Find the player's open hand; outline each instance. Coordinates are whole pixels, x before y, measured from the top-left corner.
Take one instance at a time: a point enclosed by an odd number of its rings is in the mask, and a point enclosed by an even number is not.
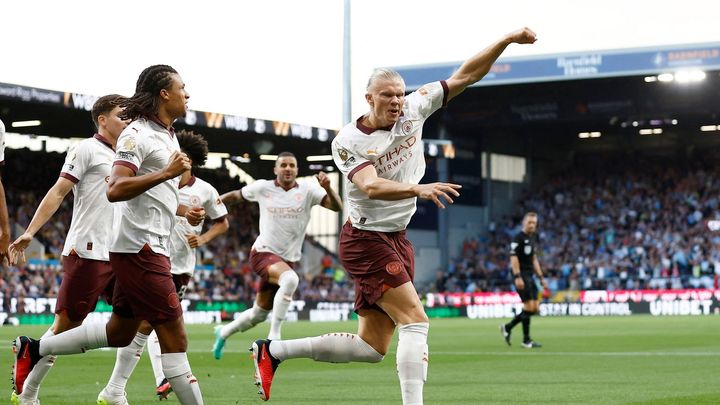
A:
[[[445,206],[441,200],[441,198],[450,204],[454,203],[452,196],[457,197],[460,195],[458,191],[462,186],[457,184],[436,182],[437,183],[423,184],[416,185],[416,193],[417,197],[428,200],[432,200],[439,208],[445,208]]]
[[[323,172],[321,171],[315,175],[316,178],[323,189],[327,189],[330,185],[330,180],[328,176]]]
[[[537,35],[533,31],[526,27],[522,28],[509,34],[510,41],[515,43],[522,44],[530,44],[534,43],[537,39]]]
[[[14,265],[20,262],[25,262],[25,250],[29,245],[34,237],[28,233],[24,233],[13,242],[9,247],[7,251],[10,263]]]
[[[205,212],[204,208],[200,207],[189,207],[185,213],[185,217],[190,225],[195,226],[199,225],[203,221],[205,217]]]
[[[174,178],[178,176],[187,170],[191,170],[191,165],[190,160],[186,154],[181,152],[173,152],[169,159],[168,163],[164,169],[170,178]]]

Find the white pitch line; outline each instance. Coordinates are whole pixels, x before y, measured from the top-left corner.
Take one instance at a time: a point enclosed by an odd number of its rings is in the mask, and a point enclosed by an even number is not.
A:
[[[511,352],[452,352],[430,351],[430,355],[466,356],[519,356],[523,355],[558,356],[586,356],[590,357],[597,356],[619,357],[626,356],[630,357],[635,356],[676,356],[681,357],[686,356],[691,357],[700,356],[704,357],[708,356],[711,357],[720,356],[720,352],[555,352],[545,351],[541,349],[532,349],[532,351],[522,349],[525,351]]]
[[[664,356],[687,357],[720,357],[720,352],[566,352],[548,351],[541,349],[534,349],[530,350],[518,347],[517,350],[503,352],[473,351],[433,351],[431,346],[430,351],[430,355],[462,356],[524,356],[528,355],[533,356],[584,356],[591,357],[595,356],[604,357],[643,357]],[[249,350],[243,349],[226,348],[222,353],[249,353]],[[205,353],[212,356],[211,350],[201,350],[193,349],[187,351],[190,353]],[[394,352],[390,352],[386,355],[394,355]]]

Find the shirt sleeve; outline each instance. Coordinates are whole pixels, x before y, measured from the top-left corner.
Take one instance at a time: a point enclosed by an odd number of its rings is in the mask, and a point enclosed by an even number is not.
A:
[[[323,199],[327,196],[327,192],[318,184],[316,180],[312,179],[315,183],[310,186],[308,194],[311,199],[312,205],[317,205],[321,204]]]
[[[115,156],[113,166],[118,165],[124,166],[130,168],[136,174],[145,157],[144,154],[145,149],[143,140],[147,138],[143,136],[137,136],[137,130],[135,133],[125,132],[121,135],[117,142],[117,147]]]
[[[4,165],[4,159],[5,139],[5,127],[2,121],[0,119],[0,166]]]
[[[517,256],[521,248],[522,250],[522,246],[521,240],[517,237],[515,237],[512,241],[510,245],[510,256]]]
[[[332,154],[334,162],[343,175],[347,177],[350,182],[354,174],[372,163],[355,151],[342,143],[342,134],[340,134],[332,141]]]
[[[78,183],[83,178],[84,174],[88,168],[91,157],[85,142],[81,142],[74,145],[69,149],[63,166],[61,170],[60,177],[66,178],[74,183]]]
[[[249,185],[246,186],[241,189],[241,194],[243,199],[249,201],[256,202],[260,194],[264,181],[258,180]]]
[[[217,191],[214,187],[210,186],[209,187],[210,192],[209,197],[205,202],[204,207],[206,213],[208,217],[214,220],[226,216],[228,212],[226,207],[221,200]]]
[[[440,108],[446,105],[447,101],[447,95],[448,91],[447,84],[443,81],[427,83],[417,90],[406,96],[405,101],[409,114],[414,117],[423,118],[427,118]]]

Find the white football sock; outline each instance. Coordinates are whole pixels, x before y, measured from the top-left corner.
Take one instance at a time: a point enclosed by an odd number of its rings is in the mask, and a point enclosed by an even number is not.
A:
[[[268,339],[281,339],[281,326],[286,317],[294,293],[297,288],[299,281],[297,274],[291,270],[281,274],[278,280],[279,289],[277,291],[273,301],[273,309],[271,319],[271,327],[268,335]]]
[[[106,324],[85,324],[53,336],[48,337],[40,340],[39,349],[40,356],[55,355],[62,355],[84,353],[85,351],[108,346],[106,328]]]
[[[396,359],[398,376],[400,381],[402,397],[404,405],[423,405],[423,385],[427,378],[428,356],[428,352],[427,339],[429,327],[429,323],[414,323],[399,326],[399,338]]]
[[[272,341],[269,348],[271,355],[281,361],[293,358],[311,358],[318,361],[337,363],[358,362],[366,362],[373,363],[381,361],[384,357],[357,335],[348,333],[329,333],[321,336],[283,341],[281,340]]]
[[[170,383],[173,390],[181,404],[186,405],[203,405],[203,400],[198,381],[192,373],[187,357],[187,353],[165,353],[161,355],[164,375]]]
[[[41,383],[48,373],[56,360],[56,356],[48,355],[40,359],[29,374],[24,384],[23,390],[21,397],[28,400],[37,399],[38,394]],[[41,337],[41,340],[55,335],[50,327]]]
[[[157,335],[154,329],[148,337],[147,348],[156,382],[156,387],[159,386],[165,377],[163,373],[162,364],[161,354],[161,349]]]
[[[220,334],[223,339],[227,339],[232,335],[238,332],[243,332],[253,327],[266,319],[270,311],[261,308],[255,303],[252,307],[244,311],[235,319],[221,328]]]
[[[137,332],[135,337],[129,345],[125,347],[117,349],[116,362],[111,376],[106,387],[106,391],[111,395],[123,395],[127,383],[143,352],[148,336],[141,333]]]

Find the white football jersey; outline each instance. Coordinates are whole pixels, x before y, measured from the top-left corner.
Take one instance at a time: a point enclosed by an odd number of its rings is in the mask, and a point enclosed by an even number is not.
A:
[[[66,238],[62,255],[67,256],[73,249],[81,258],[105,261],[109,261],[109,251],[111,235],[113,212],[112,204],[108,200],[106,195],[107,185],[115,153],[110,142],[97,133],[94,137],[86,139],[76,144],[68,151],[65,162],[61,170],[60,176],[75,183],[73,187],[74,202],[71,225]]]
[[[5,139],[5,128],[4,124],[1,119],[0,122],[0,166],[5,164],[4,163],[4,159]]]
[[[362,118],[343,127],[332,143],[332,153],[336,165],[347,179],[349,214],[353,226],[360,229],[384,232],[393,232],[405,229],[416,209],[416,197],[394,201],[372,200],[351,181],[355,173],[369,165],[373,165],[379,177],[401,183],[418,184],[425,172],[425,163],[422,136],[422,128],[425,120],[446,102],[448,89],[445,81],[429,83],[406,96],[400,119],[391,127],[378,129],[369,128],[361,124]]]
[[[146,243],[153,252],[169,257],[169,239],[174,224],[179,199],[178,190],[180,175],[153,187],[130,200],[113,203],[113,237],[110,251],[117,253],[138,253]],[[157,122],[142,118],[129,123],[118,139],[113,165],[123,165],[133,170],[138,176],[159,171],[166,167],[173,152],[180,152],[179,144],[173,130],[165,127]]]
[[[190,247],[186,235],[191,234],[200,235],[202,232],[203,222],[196,226],[191,226],[185,217],[175,216],[175,225],[170,240],[171,274],[193,274],[196,263],[196,249]],[[179,203],[191,207],[204,207],[206,217],[212,220],[222,220],[227,214],[227,209],[220,199],[219,194],[213,186],[199,178],[192,176],[189,182],[179,190]]]
[[[290,262],[300,261],[303,241],[310,218],[312,206],[320,204],[327,193],[317,182],[307,181],[301,179],[297,181],[296,186],[286,191],[276,181],[268,180],[259,180],[241,189],[243,200],[258,202],[260,215],[259,225],[260,233],[252,247],[258,252],[269,252],[277,255]]]

